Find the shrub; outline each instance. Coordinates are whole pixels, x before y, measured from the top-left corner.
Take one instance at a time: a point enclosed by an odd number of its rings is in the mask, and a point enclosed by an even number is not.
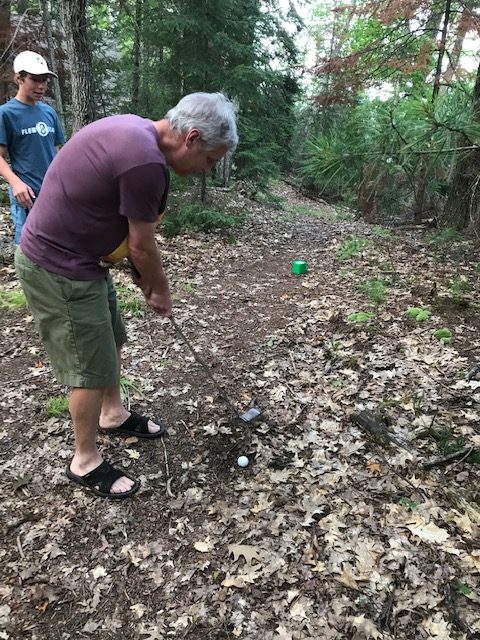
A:
[[[200,203],[192,203],[181,207],[178,211],[168,213],[162,221],[162,224],[165,234],[169,237],[175,236],[185,229],[209,231],[228,228],[243,222],[245,216],[234,215],[228,214],[220,210],[206,207]]]

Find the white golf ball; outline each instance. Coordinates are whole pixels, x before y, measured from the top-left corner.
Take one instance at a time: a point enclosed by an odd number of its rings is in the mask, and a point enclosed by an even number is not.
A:
[[[247,456],[242,455],[237,459],[237,463],[240,467],[244,467],[248,466],[249,462],[249,460]]]

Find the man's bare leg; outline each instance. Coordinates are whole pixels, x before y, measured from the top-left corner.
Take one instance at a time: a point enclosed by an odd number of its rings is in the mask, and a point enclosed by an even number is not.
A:
[[[124,407],[121,399],[120,384],[116,383],[108,387],[103,390],[103,396],[101,405],[101,409],[99,421],[99,426],[106,429],[118,427],[129,418],[130,412]],[[160,426],[149,420],[148,425],[148,429],[150,433],[155,433],[160,430]],[[121,356],[121,351],[119,348],[118,353],[118,371],[120,376]]]
[[[105,389],[96,389],[74,388],[71,392],[69,406],[73,424],[75,439],[75,453],[69,469],[76,475],[83,476],[99,466],[103,460],[96,443],[96,435]],[[131,479],[124,476],[114,482],[111,488],[111,493],[122,493],[131,489],[134,483]]]

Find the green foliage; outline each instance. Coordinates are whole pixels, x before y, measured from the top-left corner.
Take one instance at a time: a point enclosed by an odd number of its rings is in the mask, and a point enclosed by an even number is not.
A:
[[[153,119],[160,118],[184,95],[198,91],[220,91],[235,99],[239,106],[239,129],[240,143],[236,153],[233,170],[240,179],[252,179],[266,186],[269,177],[277,174],[279,166],[288,163],[288,148],[294,102],[300,88],[292,70],[297,61],[298,53],[292,37],[284,27],[277,0],[185,0],[173,3],[167,0],[125,0],[120,3],[89,2],[92,47],[99,91],[103,98],[104,115],[117,112],[133,112]],[[298,17],[294,23],[300,25]]]
[[[441,328],[434,331],[434,336],[440,341],[444,344],[448,344],[451,342],[452,338],[452,332],[447,328]]]
[[[227,229],[240,224],[244,221],[244,216],[228,214],[222,210],[206,207],[199,203],[195,203],[182,206],[178,211],[169,211],[162,221],[162,225],[166,235],[170,237],[176,235],[185,229],[194,230],[212,231],[218,229]]]
[[[414,308],[408,308],[406,312],[406,316],[413,318],[418,322],[422,322],[428,319],[431,314],[429,310],[422,308],[412,307]]]
[[[67,396],[54,396],[48,398],[45,403],[44,408],[45,412],[48,417],[62,417],[68,414],[69,408],[69,400]]]
[[[402,497],[399,502],[402,506],[405,506],[408,510],[413,511],[417,508],[418,504],[414,501],[410,499],[407,497]]]
[[[409,91],[408,99],[400,90],[388,99],[372,99],[367,94],[358,93],[355,105],[338,106],[327,124],[318,125],[319,131],[310,129],[299,164],[299,172],[305,186],[311,185],[327,196],[339,198],[355,206],[365,213],[372,207],[381,214],[397,217],[399,209],[412,210],[419,207],[424,211],[437,210],[448,194],[452,163],[459,161],[465,151],[460,150],[459,134],[464,134],[471,145],[480,143],[480,123],[475,121],[468,92],[463,88],[452,88],[433,103],[425,97],[423,87]]]
[[[145,304],[143,299],[139,295],[136,289],[129,288],[121,285],[118,285],[116,290],[117,292],[118,303],[121,310],[129,315],[133,317],[143,317],[145,314]]]
[[[439,247],[461,240],[461,234],[455,228],[451,227],[445,227],[439,231],[431,234],[427,236],[429,244]]]
[[[5,310],[12,310],[22,308],[26,306],[27,304],[25,296],[22,291],[7,289],[0,289],[0,309]]]
[[[121,376],[119,383],[121,397],[123,402],[128,406],[130,402],[130,396],[132,393],[143,398],[145,397],[142,390],[140,386],[130,378],[125,376]]]
[[[389,240],[390,240],[396,237],[395,236],[390,229],[383,227],[379,225],[375,225],[372,230],[373,235],[377,236],[377,237]]]
[[[369,245],[369,241],[361,238],[354,237],[344,241],[338,250],[336,256],[337,260],[346,260],[352,257],[356,256],[360,253]]]
[[[374,304],[378,306],[382,304],[386,301],[386,286],[383,280],[376,279],[372,279],[365,282],[360,285],[360,289],[367,295],[370,301]]]
[[[471,588],[467,585],[458,579],[454,579],[452,583],[453,588],[459,593],[460,593],[467,596],[471,595],[473,592]]]
[[[450,293],[456,297],[462,297],[472,291],[472,286],[464,276],[453,277],[450,281],[448,289]]]
[[[351,314],[347,317],[347,320],[352,322],[359,323],[363,323],[367,322],[372,319],[375,315],[375,313],[373,312],[365,312],[361,311],[359,312],[355,312]]]
[[[445,427],[433,428],[428,429],[427,436],[433,439],[436,443],[440,452],[444,455],[448,455],[461,450],[465,445],[465,438],[462,436],[455,436],[452,428],[446,425]]]
[[[13,487],[15,491],[21,488],[28,486],[28,484],[30,484],[33,479],[33,475],[29,473],[27,473],[27,474],[15,477],[13,485]]]

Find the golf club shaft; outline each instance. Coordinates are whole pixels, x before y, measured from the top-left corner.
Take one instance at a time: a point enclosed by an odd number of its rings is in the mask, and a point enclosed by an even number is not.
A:
[[[225,393],[211,372],[209,367],[194,348],[193,346],[180,328],[178,324],[172,316],[168,316],[176,331],[191,352],[196,362],[201,365],[203,369],[217,390],[220,396],[237,418],[240,418],[239,413],[229,398]]]

